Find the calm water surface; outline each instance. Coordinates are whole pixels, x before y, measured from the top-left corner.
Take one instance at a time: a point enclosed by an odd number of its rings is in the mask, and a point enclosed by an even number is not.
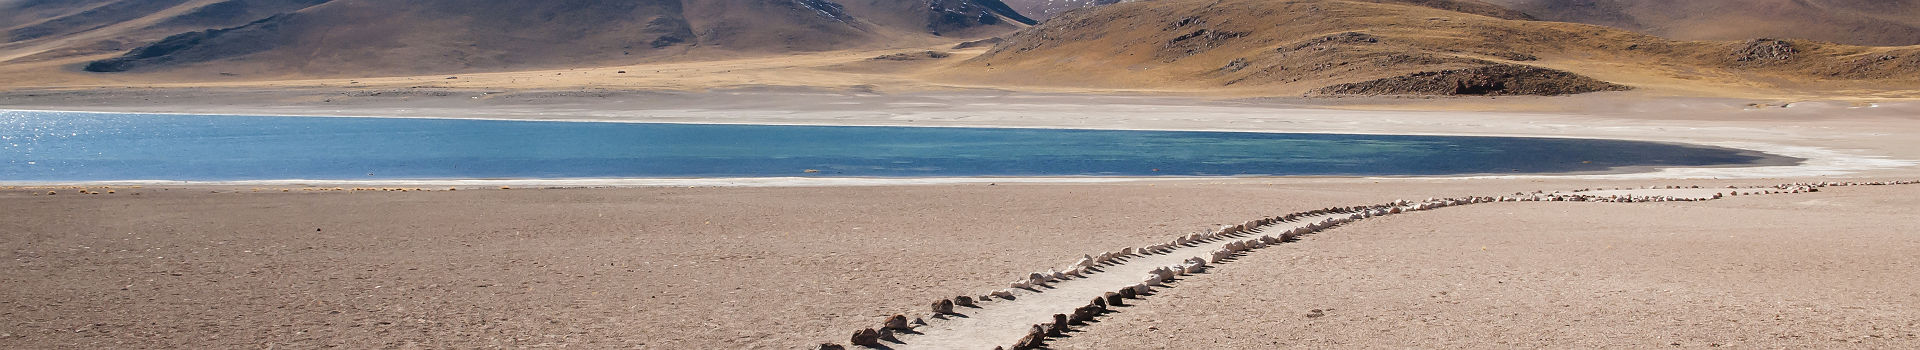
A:
[[[339,180],[382,179],[746,177],[827,176],[845,177],[1018,176],[1437,175],[1496,173],[1546,173],[1600,171],[1622,166],[1710,166],[1743,164],[1763,160],[1763,156],[1726,149],[1624,141],[1525,138],[1028,129],[707,125],[369,118],[275,117],[0,111],[0,181],[198,180],[203,181],[290,179]]]

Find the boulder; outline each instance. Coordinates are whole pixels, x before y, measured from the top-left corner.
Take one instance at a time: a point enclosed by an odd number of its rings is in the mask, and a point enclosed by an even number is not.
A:
[[[972,307],[976,305],[973,298],[966,296],[959,296],[952,299],[953,304],[957,306],[964,307]]]
[[[883,329],[903,330],[911,328],[909,327],[907,318],[903,315],[896,314],[886,319],[882,328]]]

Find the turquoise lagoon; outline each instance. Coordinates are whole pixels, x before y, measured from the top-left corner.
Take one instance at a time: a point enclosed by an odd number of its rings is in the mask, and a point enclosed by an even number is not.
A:
[[[225,181],[264,180],[679,178],[727,177],[897,177],[1200,176],[1418,176],[1484,174],[1600,172],[1630,167],[1736,166],[1769,160],[1772,156],[1739,150],[1663,143],[1583,139],[1218,132],[971,128],[798,126],[566,122],[450,119],[305,117],[0,111],[0,181],[41,182],[140,180]]]

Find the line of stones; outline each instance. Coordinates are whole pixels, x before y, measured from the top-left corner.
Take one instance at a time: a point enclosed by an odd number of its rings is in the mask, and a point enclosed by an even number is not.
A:
[[[1164,287],[1176,277],[1203,272],[1207,267],[1248,251],[1294,241],[1302,237],[1353,222],[1375,217],[1464,205],[1499,202],[1602,202],[1635,203],[1714,200],[1731,196],[1817,192],[1824,187],[1912,185],[1920,181],[1878,181],[1874,182],[1831,182],[1801,183],[1748,187],[1727,186],[1728,193],[1716,193],[1709,198],[1669,196],[1591,195],[1581,193],[1610,189],[1590,188],[1567,193],[1538,191],[1499,197],[1432,198],[1418,203],[1402,200],[1378,205],[1328,208],[1259,219],[1235,225],[1226,225],[1211,231],[1181,236],[1169,242],[1138,249],[1128,247],[1117,251],[1085,256],[1063,271],[1053,269],[1032,273],[1004,288],[979,297],[982,302],[997,298],[1013,300],[1014,290],[1023,289],[1039,292],[1033,287],[1099,272],[1096,267],[1124,264],[1118,260],[1130,256],[1173,253],[1181,248],[1218,240],[1248,237],[1275,223],[1291,223],[1322,216],[1334,216],[1281,233],[1279,237],[1268,235],[1232,242],[1210,253],[1210,259],[1190,258],[1179,264],[1157,268],[1137,283],[1103,295],[1067,314],[1054,314],[1052,322],[1032,325],[1027,334],[1009,348],[1019,350],[1042,349],[1046,339],[1060,336],[1076,325],[1085,325],[1108,312],[1110,308],[1125,306],[1125,299],[1137,299],[1151,294],[1154,287]],[[867,328],[855,332],[849,342],[857,346],[880,347],[881,341],[898,342],[893,333],[927,325],[923,318],[909,321],[905,315],[896,314],[884,320],[880,328]],[[975,298],[966,295],[932,302],[931,307],[934,317],[953,314],[956,306],[977,306]],[[1643,189],[1701,189],[1701,186],[1652,186]],[[821,343],[819,350],[845,350],[844,346],[833,343]],[[1006,350],[1010,347],[996,346],[994,350]],[[1631,190],[1623,187],[1610,190]]]

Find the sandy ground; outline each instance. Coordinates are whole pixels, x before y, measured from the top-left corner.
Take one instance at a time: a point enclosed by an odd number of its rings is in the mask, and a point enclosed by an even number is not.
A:
[[[1225,181],[1161,181],[1119,184],[1032,184],[744,188],[467,189],[451,192],[286,193],[227,187],[117,188],[115,194],[47,196],[40,188],[0,192],[0,241],[10,265],[0,276],[7,286],[0,300],[0,348],[509,347],[794,348],[843,338],[889,314],[923,312],[929,299],[987,292],[1033,269],[1062,265],[1083,254],[1152,243],[1219,224],[1328,206],[1372,203],[1403,198],[1508,193],[1547,186],[1539,180],[1248,179]],[[1528,277],[1534,293],[1577,293],[1548,287],[1611,283],[1579,277],[1624,274],[1666,281],[1713,280],[1726,293],[1752,286],[1745,296],[1804,281],[1807,294],[1896,298],[1873,303],[1744,304],[1756,312],[1800,313],[1803,306],[1847,316],[1851,306],[1899,306],[1906,281],[1890,275],[1913,267],[1896,256],[1911,249],[1909,189],[1879,197],[1877,190],[1741,202],[1564,207],[1512,205],[1444,211],[1340,229],[1302,244],[1254,255],[1106,320],[1060,346],[1105,339],[1106,334],[1205,322],[1254,322],[1233,312],[1189,305],[1195,291],[1257,296],[1267,290],[1223,291],[1201,283],[1266,286],[1277,268],[1299,264],[1257,259],[1340,256],[1339,249],[1413,249],[1436,261],[1459,260],[1454,252],[1426,250],[1443,241],[1530,253],[1474,266],[1484,272],[1568,252],[1569,238],[1534,240],[1537,235],[1576,237],[1644,231],[1637,244],[1660,248],[1657,259],[1602,265],[1588,259],[1568,259],[1558,271],[1495,274],[1471,278]],[[1400,273],[1350,261],[1404,262],[1397,251],[1367,250],[1372,258],[1318,261],[1334,278],[1308,280],[1349,290],[1425,293],[1391,286],[1438,286],[1473,273]],[[1722,320],[1714,307],[1726,295],[1701,292],[1671,300],[1700,322]],[[1367,239],[1439,231],[1446,226],[1499,237],[1499,241],[1427,234],[1429,241],[1372,243]],[[1271,308],[1258,322],[1289,322],[1302,307],[1363,310],[1349,303]],[[1788,276],[1753,285],[1723,273],[1759,275],[1781,265],[1798,266]],[[1808,220],[1823,232],[1854,233],[1809,242],[1794,224]],[[1613,325],[1614,320],[1550,313],[1525,322],[1576,316],[1592,328]],[[1432,311],[1460,318],[1504,317],[1469,308]],[[1562,180],[1551,185],[1578,188],[1642,183]],[[1594,309],[1626,300],[1584,294],[1577,300]],[[1811,247],[1771,263],[1765,254],[1789,246]],[[1681,225],[1699,218],[1681,215],[1710,215],[1735,225]],[[1877,318],[1914,319],[1899,308],[1872,309]],[[1484,303],[1544,302],[1543,297],[1509,290],[1517,300]],[[1471,345],[1477,339],[1445,332],[1429,335]],[[1891,224],[1830,226],[1857,219],[1876,219]],[[1864,319],[1848,325],[1897,326]],[[1225,343],[1223,347],[1265,347],[1260,343]],[[1175,342],[1137,344],[1156,349]]]
[[[1098,249],[1160,240],[1163,236],[1322,203],[1387,200],[1389,191],[1353,192],[1300,185],[1167,183],[1130,185],[996,185],[871,187],[528,189],[396,193],[213,192],[207,188],[117,188],[112,195],[45,195],[43,190],[9,190],[0,196],[0,243],[9,268],[0,273],[6,287],[0,301],[0,348],[177,348],[348,347],[527,347],[557,345],[664,348],[783,348],[844,338],[851,325],[877,322],[883,315],[921,310],[934,297],[979,292],[1019,272]],[[1476,188],[1429,189],[1441,192],[1480,191]]]
[[[1710,202],[1621,204],[1599,203],[1501,203],[1454,208],[1364,221],[1273,250],[1259,251],[1122,310],[1071,337],[1049,344],[1055,349],[1161,349],[1177,343],[1183,348],[1648,348],[1660,347],[1839,348],[1911,348],[1920,345],[1920,324],[1911,307],[1920,301],[1912,271],[1920,268],[1920,218],[1911,213],[1920,203],[1920,187],[1851,188],[1776,197],[1753,196]]]

